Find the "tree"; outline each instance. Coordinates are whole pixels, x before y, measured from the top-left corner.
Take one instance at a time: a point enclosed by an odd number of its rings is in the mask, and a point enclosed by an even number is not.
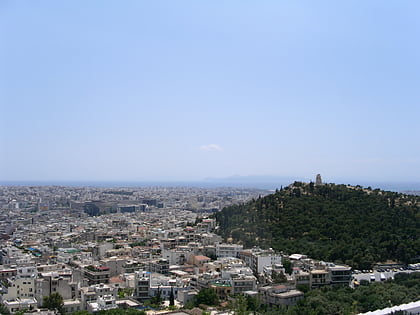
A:
[[[292,272],[292,265],[291,261],[287,259],[283,259],[282,263],[284,268],[285,268],[285,272],[290,275]]]
[[[48,296],[45,296],[43,300],[43,307],[50,309],[48,310],[52,310],[56,309],[57,310],[62,314],[64,313],[63,306],[64,305],[63,298],[59,293],[53,293]]]
[[[10,315],[10,313],[8,309],[2,304],[0,304],[0,314],[9,315]]]
[[[197,306],[201,304],[202,304],[210,306],[218,305],[219,301],[218,297],[216,293],[213,289],[208,288],[204,288],[199,291],[199,292],[195,297],[195,303],[193,303]]]
[[[146,315],[146,313],[147,312],[134,309],[125,309],[127,310],[119,309],[110,309],[112,310],[100,311],[96,314],[101,315]],[[88,314],[90,314],[89,312]]]
[[[173,306],[175,305],[175,301],[173,300],[175,300],[174,296],[173,287],[171,287],[171,290],[169,298],[169,306]]]
[[[261,305],[261,301],[257,297],[248,295],[246,297],[247,305],[247,309],[250,311],[254,312],[254,313],[260,309]]]
[[[119,288],[118,291],[118,296],[119,298],[123,298],[127,296],[131,296],[133,292],[134,289],[132,288]]]
[[[332,184],[316,185],[301,183],[295,183],[274,194],[252,200],[244,204],[230,206],[214,214],[219,226],[219,233],[225,238],[232,237],[234,241],[240,241],[246,246],[270,247],[289,253],[304,253],[313,258],[340,263],[346,262],[356,269],[371,269],[372,263],[393,259],[408,263],[415,259],[418,254],[418,241],[420,218],[420,197],[378,190],[369,191],[359,187]]]
[[[420,293],[420,286],[419,284],[420,274],[411,273],[404,276],[405,280],[396,276],[397,280],[388,280],[384,282],[378,282],[365,286],[360,286],[354,289],[347,287],[326,287],[311,290],[305,294],[304,298],[299,301],[297,305],[288,307],[287,315],[314,314],[314,315],[341,314],[356,314],[401,304],[417,300]],[[284,314],[280,312],[276,314]]]
[[[296,287],[296,289],[303,292],[303,293],[307,293],[310,289],[309,285],[307,284],[298,284]]]
[[[312,193],[314,192],[314,183],[311,181],[309,184],[309,192]]]
[[[273,271],[272,275],[272,279],[273,283],[283,283],[287,282],[287,278],[284,274],[283,272],[277,272]]]
[[[238,295],[234,300],[232,309],[233,309],[235,315],[246,315],[250,312],[247,311],[248,305],[246,298],[242,295]]]
[[[153,307],[158,308],[161,306],[162,302],[162,298],[161,294],[160,285],[157,290],[156,295],[151,298],[151,299],[145,302],[149,302],[144,304],[148,304]]]

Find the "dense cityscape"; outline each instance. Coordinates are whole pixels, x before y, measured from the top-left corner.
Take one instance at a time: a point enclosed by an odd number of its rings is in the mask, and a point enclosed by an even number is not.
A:
[[[420,0],[295,1],[204,1],[74,0],[0,1],[0,315],[394,315],[420,315],[420,81]]]
[[[218,225],[213,214],[228,206],[240,205],[263,197],[273,192],[259,189],[172,187],[113,188],[48,186],[0,186],[0,218],[1,248],[0,293],[4,310],[11,313],[28,312],[40,314],[73,313],[83,311],[94,313],[126,308],[156,313],[191,314],[191,308],[199,306],[214,314],[237,314],[231,304],[221,309],[221,304],[239,300],[238,296],[254,299],[272,309],[294,306],[308,290],[328,286],[346,286],[354,289],[362,283],[379,282],[394,278],[397,273],[412,273],[419,267],[418,263],[408,265],[390,261],[376,265],[374,270],[352,270],[352,266],[312,259],[303,253],[286,253],[268,248],[244,248],[243,244],[218,236]],[[48,299],[58,295],[61,302],[48,310]],[[208,302],[199,299],[206,292],[216,300]],[[320,175],[316,180],[316,185],[322,185]]]

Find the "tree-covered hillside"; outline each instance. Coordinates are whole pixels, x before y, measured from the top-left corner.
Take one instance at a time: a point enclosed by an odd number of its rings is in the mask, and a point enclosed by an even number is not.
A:
[[[269,305],[260,303],[258,298],[247,296],[245,305],[248,310],[239,314],[286,315],[299,315],[303,314],[308,315],[352,315],[403,304],[418,300],[420,297],[420,273],[410,273],[397,273],[394,280],[390,279],[384,282],[378,282],[370,284],[362,285],[353,289],[349,287],[341,287],[328,286],[321,288],[311,290],[305,293],[304,298],[298,301],[297,305],[286,307],[270,307]]]
[[[420,197],[363,188],[343,185],[328,184],[318,185],[296,182],[289,186],[263,198],[259,198],[243,205],[236,205],[225,208],[215,215],[220,227],[220,234],[226,238],[230,237],[248,247],[258,245],[265,248],[269,247],[289,253],[304,253],[312,258],[345,263],[359,269],[366,269],[376,262],[393,259],[409,262],[420,255]]]

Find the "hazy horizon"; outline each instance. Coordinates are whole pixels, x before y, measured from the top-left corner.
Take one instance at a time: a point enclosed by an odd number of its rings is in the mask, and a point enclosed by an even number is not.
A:
[[[272,176],[232,176],[225,178],[216,178],[191,181],[185,180],[155,180],[133,181],[103,180],[104,181],[86,180],[66,180],[56,180],[8,181],[0,180],[0,186],[58,186],[81,187],[113,187],[117,188],[150,187],[192,187],[215,188],[251,188],[268,190],[272,190],[289,185],[296,181],[309,182],[314,182],[314,178],[307,178]],[[337,179],[324,180],[325,183],[360,185],[364,187],[378,188],[382,190],[387,190],[400,192],[407,191],[420,191],[420,182],[383,182],[349,179]]]
[[[314,1],[283,2],[231,1],[227,2],[159,1],[146,2],[132,1],[117,2],[76,0],[68,2],[46,0],[42,1],[4,1],[0,3],[0,34],[4,48],[0,52],[0,181],[201,181],[207,178],[224,178],[237,174],[244,176],[279,176],[311,179],[319,172],[327,179],[352,179],[352,183],[363,182],[420,182],[420,147],[417,143],[420,132],[420,61],[420,21],[418,17],[420,2],[410,1],[386,2],[360,0],[349,2]]]

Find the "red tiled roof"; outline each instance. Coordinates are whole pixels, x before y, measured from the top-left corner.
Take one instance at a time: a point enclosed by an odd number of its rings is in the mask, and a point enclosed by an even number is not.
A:
[[[111,277],[109,281],[111,282],[109,283],[124,283],[124,280],[122,279],[120,278],[122,277],[116,276],[112,277]]]
[[[196,260],[200,260],[198,261],[205,260],[210,260],[212,259],[208,257],[203,255],[198,255],[193,258]]]

